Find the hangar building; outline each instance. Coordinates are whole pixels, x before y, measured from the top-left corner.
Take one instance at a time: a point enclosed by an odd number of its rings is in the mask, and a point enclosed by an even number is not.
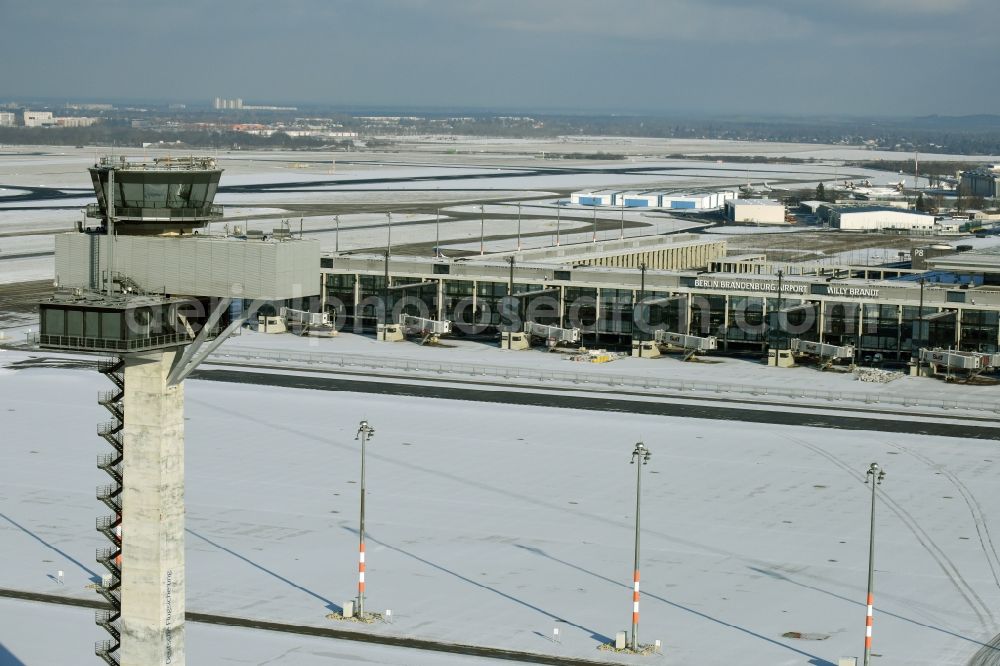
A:
[[[832,206],[829,216],[831,226],[844,230],[859,231],[904,230],[908,231],[919,230],[934,230],[935,216],[920,213],[907,211],[885,206]]]
[[[784,204],[776,200],[764,199],[734,199],[725,202],[724,213],[727,223],[786,224],[786,210]]]

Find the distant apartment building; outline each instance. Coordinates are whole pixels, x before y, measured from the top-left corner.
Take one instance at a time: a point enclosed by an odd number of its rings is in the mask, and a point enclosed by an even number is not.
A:
[[[252,111],[296,111],[298,107],[290,106],[258,105],[248,105],[244,104],[244,100],[240,98],[234,99],[226,99],[215,97],[213,105],[214,109],[219,110],[225,110],[234,109]]]
[[[961,190],[963,194],[988,198],[1000,198],[1000,165],[989,165],[977,169],[966,171],[961,174]]]
[[[240,108],[244,110],[273,111],[298,111],[297,107],[291,106],[260,105],[244,105]]]
[[[218,110],[237,109],[243,109],[243,99],[239,98],[233,99],[225,99],[217,97],[214,100],[214,109]]]
[[[23,123],[25,127],[37,127],[54,125],[55,123],[52,112],[33,111],[25,110],[23,113]]]
[[[55,117],[52,112],[31,111],[25,110],[23,113],[23,123],[25,127],[87,127],[100,122],[100,118],[75,116]]]
[[[97,111],[110,111],[114,109],[113,105],[108,103],[72,103],[66,105],[65,109],[74,110]]]
[[[56,117],[54,120],[56,125],[60,127],[88,127],[98,123],[100,119],[92,117]]]
[[[328,130],[324,128],[301,128],[293,129],[281,126],[276,127],[259,124],[232,124],[231,130],[253,135],[269,137],[276,133],[283,133],[290,137],[303,137],[336,139],[337,138],[357,138],[359,133],[340,130]]]
[[[0,112],[0,127],[10,127],[16,125],[16,114],[9,112]]]

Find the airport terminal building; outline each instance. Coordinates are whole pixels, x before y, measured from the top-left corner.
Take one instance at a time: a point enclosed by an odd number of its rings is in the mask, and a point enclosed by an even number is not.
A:
[[[725,242],[692,235],[675,235],[450,259],[364,254],[324,254],[321,260],[323,306],[342,327],[372,331],[385,315],[394,323],[402,313],[452,322],[457,335],[493,335],[527,321],[567,328],[580,327],[585,346],[627,346],[636,336],[647,341],[654,330],[717,337],[719,351],[759,353],[794,338],[855,347],[858,356],[878,353],[887,360],[907,361],[917,347],[948,348],[991,353],[1000,350],[1000,254],[984,260],[971,252],[928,260],[930,270],[770,263],[762,256],[726,257]],[[389,302],[390,314],[383,314],[381,303]]]

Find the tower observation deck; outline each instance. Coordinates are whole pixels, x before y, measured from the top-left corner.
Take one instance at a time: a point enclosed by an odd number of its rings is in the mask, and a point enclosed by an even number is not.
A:
[[[101,219],[105,226],[109,217],[114,218],[118,234],[181,234],[190,232],[222,217],[222,207],[213,204],[223,170],[217,167],[214,159],[198,157],[172,158],[158,158],[150,162],[130,162],[124,157],[117,158],[103,157],[89,170],[98,203],[88,205],[86,211],[88,217]]]

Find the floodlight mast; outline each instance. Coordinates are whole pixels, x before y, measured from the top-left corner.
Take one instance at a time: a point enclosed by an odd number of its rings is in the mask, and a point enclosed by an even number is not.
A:
[[[886,475],[884,470],[880,468],[878,464],[873,461],[866,472],[865,484],[871,483],[871,504],[870,527],[869,559],[866,607],[866,630],[863,666],[870,666],[873,617],[873,580],[874,564],[875,512],[876,486],[881,485]]]
[[[515,257],[512,255],[506,258],[509,264],[508,300],[509,305],[513,299],[514,277]],[[514,329],[513,323],[512,321],[508,334],[508,350],[512,349],[512,337]]]
[[[638,641],[637,636],[639,620],[640,576],[639,568],[640,554],[640,535],[641,479],[642,467],[648,463],[651,453],[642,442],[637,442],[632,453],[630,464],[635,464],[638,460],[640,464],[636,466],[636,508],[635,527],[633,597],[631,649],[635,653],[638,649]]]
[[[519,251],[521,250],[521,204],[520,201],[517,205],[517,235],[516,250]]]
[[[778,349],[784,349],[783,334],[784,327],[781,322],[783,294],[783,285],[784,271],[780,269],[777,272],[778,281],[777,288],[776,311],[774,319],[774,323],[777,330],[777,335],[771,338],[777,340]],[[774,362],[777,366],[777,355]]]
[[[621,221],[619,241],[624,239],[624,222],[625,202],[625,198],[623,192],[620,196]]]
[[[914,343],[913,347],[916,347],[917,365],[917,376],[921,376],[922,364],[922,360],[920,354],[920,348],[924,346],[930,346],[924,339],[924,292],[925,280],[922,276],[918,281],[920,289],[919,295],[918,318],[918,335],[913,337]],[[911,346],[911,358],[914,352]]]
[[[647,310],[643,310],[646,297],[645,286],[645,277],[647,269],[647,264],[643,261],[639,267],[641,272],[640,281],[640,291],[639,302],[633,314],[640,314],[638,325],[633,320],[633,336],[638,336],[639,345],[638,348],[638,357],[642,357],[643,353],[642,346],[645,331],[641,327],[648,323],[646,320],[647,314]]]
[[[366,483],[365,479],[366,445],[368,440],[374,436],[375,430],[366,420],[361,420],[355,439],[361,441],[361,465],[360,500],[359,549],[358,606],[358,617],[363,619],[364,615],[365,577],[366,564],[365,557],[365,511]]]

